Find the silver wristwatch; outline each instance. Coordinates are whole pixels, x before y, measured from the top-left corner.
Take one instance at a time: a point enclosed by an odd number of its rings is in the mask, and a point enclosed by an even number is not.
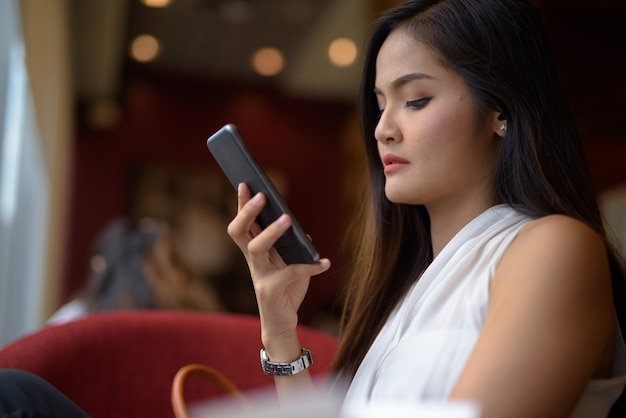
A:
[[[305,370],[313,364],[313,362],[310,350],[306,348],[301,348],[301,356],[296,360],[290,363],[284,362],[274,362],[270,361],[264,348],[260,350],[260,358],[263,371],[267,375],[288,376],[293,375]]]

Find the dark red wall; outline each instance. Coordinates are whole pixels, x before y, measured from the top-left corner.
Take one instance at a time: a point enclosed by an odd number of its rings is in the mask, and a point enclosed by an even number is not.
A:
[[[133,189],[132,176],[135,169],[144,163],[169,163],[205,166],[217,166],[206,146],[206,139],[226,123],[235,123],[264,167],[278,167],[288,175],[290,186],[287,201],[303,227],[311,235],[322,256],[329,257],[334,262],[331,271],[313,280],[309,296],[302,309],[305,317],[320,306],[333,303],[342,281],[340,248],[343,228],[340,217],[339,182],[341,137],[347,120],[353,113],[353,104],[291,98],[263,88],[218,84],[197,83],[160,79],[129,80],[122,103],[122,120],[115,128],[104,131],[96,131],[80,124],[78,128],[73,159],[69,230],[66,258],[66,279],[62,293],[65,301],[83,282],[89,248],[99,229],[113,217],[127,215],[131,210]],[[234,189],[232,199],[237,200]]]
[[[555,2],[551,7],[548,1],[541,10],[561,73],[564,86],[570,98],[581,129],[588,153],[589,163],[598,192],[626,183],[626,68],[626,27],[623,23],[626,16],[626,8],[599,4],[595,8],[590,5],[583,6],[583,1],[577,8],[574,2]]]

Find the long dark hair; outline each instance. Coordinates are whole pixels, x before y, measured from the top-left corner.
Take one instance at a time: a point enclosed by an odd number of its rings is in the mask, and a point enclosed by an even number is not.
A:
[[[122,309],[152,309],[159,307],[150,284],[146,278],[144,264],[146,260],[153,251],[157,242],[163,234],[163,227],[160,222],[149,218],[138,220],[126,218],[119,218],[111,221],[103,228],[96,240],[91,257],[87,283],[83,292],[82,297],[90,312],[106,311]]]
[[[374,132],[379,111],[374,91],[376,60],[381,46],[391,32],[401,27],[433,50],[444,65],[464,79],[479,110],[498,111],[505,116],[508,128],[495,169],[496,200],[513,206],[534,216],[565,214],[585,222],[605,238],[611,266],[616,308],[624,308],[624,283],[622,269],[607,240],[588,170],[580,135],[561,84],[547,36],[540,18],[534,9],[524,0],[410,0],[384,14],[374,25],[366,53],[360,93],[360,120],[369,168],[370,195],[362,217],[362,236],[356,258],[356,267],[349,285],[342,321],[342,340],[334,366],[341,376],[351,378],[393,308],[433,259],[428,215],[424,207],[391,203],[385,196],[383,168],[378,154]],[[626,325],[626,313],[619,312],[622,326]]]

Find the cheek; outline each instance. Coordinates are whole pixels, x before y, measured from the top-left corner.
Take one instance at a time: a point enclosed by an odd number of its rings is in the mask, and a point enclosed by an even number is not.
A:
[[[420,115],[419,119],[414,121],[412,129],[408,134],[414,154],[420,160],[439,160],[442,154],[445,154],[450,146],[450,142],[454,139],[456,130],[454,122],[448,115],[446,111],[442,111],[434,108],[432,112],[425,112]]]
[[[424,116],[416,126],[414,148],[414,161],[419,163],[415,166],[414,175],[421,176],[424,181],[435,182],[455,182],[459,180],[457,175],[465,176],[471,174],[471,168],[474,164],[475,154],[482,152],[476,141],[475,135],[476,131],[476,122],[474,116],[457,107],[452,106],[447,109],[438,111]]]
[[[478,121],[473,106],[471,106],[469,101],[462,97],[441,104],[441,106],[426,117],[421,123],[421,127],[431,140],[433,146],[439,145],[449,151],[457,149],[461,152],[463,148],[471,145],[473,139],[478,132]]]
[[[436,121],[440,129],[455,132],[459,131],[464,133],[466,135],[470,135],[474,132],[476,125],[476,114],[473,107],[468,99],[462,96],[443,102],[441,108],[438,113],[439,116]]]

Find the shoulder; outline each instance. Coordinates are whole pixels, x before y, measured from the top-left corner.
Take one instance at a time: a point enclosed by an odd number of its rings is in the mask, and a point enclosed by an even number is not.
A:
[[[88,310],[86,304],[79,298],[78,298],[71,301],[64,305],[49,318],[46,322],[47,325],[55,325],[67,322],[81,317],[87,314]]]
[[[517,236],[505,253],[502,261],[505,268],[509,263],[516,264],[520,262],[528,263],[535,265],[546,262],[550,265],[557,267],[562,263],[573,265],[587,265],[591,268],[599,268],[595,273],[602,273],[602,267],[606,267],[608,273],[607,249],[604,241],[600,235],[588,225],[574,218],[563,215],[549,215],[537,219],[530,222],[520,230]]]
[[[603,240],[598,233],[585,223],[570,216],[555,214],[541,217],[530,222],[521,230],[518,236],[522,242],[539,240],[560,241],[566,241],[574,239],[574,243],[583,244],[594,246],[604,250],[605,248]]]
[[[551,281],[566,280],[569,285],[575,285],[576,281],[588,281],[594,283],[605,278],[608,282],[610,276],[606,245],[601,236],[587,224],[568,216],[562,215],[549,215],[537,219],[530,222],[519,231],[517,236],[505,252],[498,268],[501,274],[516,276],[515,271],[523,271],[527,273],[526,278],[531,280],[534,276]]]
[[[610,306],[612,312],[612,294],[609,264],[605,242],[597,232],[583,222],[568,216],[560,215],[549,215],[530,222],[520,230],[516,238],[505,252],[496,270],[492,286],[493,296],[497,298],[503,295],[516,295],[520,302],[535,306],[544,304],[553,308],[561,308],[569,314],[576,315],[571,311],[578,310],[581,314],[586,310],[603,310]]]
[[[589,226],[583,222],[571,217],[563,215],[549,215],[534,220],[521,228],[516,237],[504,254],[499,267],[502,272],[511,267],[519,267],[520,262],[525,265],[525,269],[538,272],[543,270],[555,273],[559,270],[577,268],[581,274],[588,273],[595,277],[609,275],[607,252],[606,246],[601,236]]]

